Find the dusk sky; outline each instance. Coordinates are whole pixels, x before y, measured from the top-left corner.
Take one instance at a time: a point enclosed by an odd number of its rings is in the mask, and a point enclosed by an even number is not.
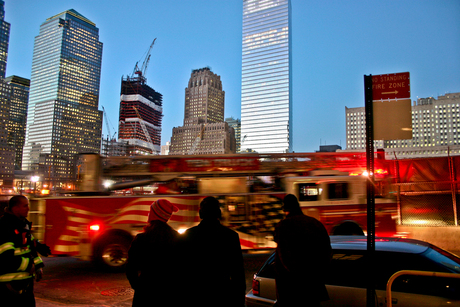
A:
[[[292,0],[292,49],[294,134],[293,146],[294,152],[315,152],[321,144],[346,146],[345,107],[364,107],[364,75],[373,75],[402,72],[410,72],[411,84],[411,99],[432,97],[460,91],[460,0],[338,0],[334,1]],[[242,0],[139,0],[133,1],[111,0],[5,0],[5,20],[11,24],[10,41],[6,76],[15,75],[27,78],[31,76],[34,39],[39,33],[40,26],[47,18],[72,8],[96,24],[103,47],[99,109],[106,108],[112,134],[118,129],[121,77],[132,74],[137,61],[141,64],[152,41],[156,38],[146,76],[148,85],[163,95],[162,146],[171,138],[172,128],[183,125],[185,91],[192,70],[209,66],[214,73],[220,75],[225,93],[225,117],[240,118],[241,99],[242,15]],[[107,136],[107,127],[104,120],[103,134]]]

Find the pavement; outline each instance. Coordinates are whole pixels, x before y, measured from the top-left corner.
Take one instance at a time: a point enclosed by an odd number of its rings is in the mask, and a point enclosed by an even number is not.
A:
[[[51,301],[45,299],[39,298],[36,297],[36,307],[63,307],[61,306],[72,307],[110,307],[110,305],[92,305],[72,304],[68,304]],[[254,268],[261,266],[259,265],[261,264],[256,261],[253,262],[255,263],[251,263],[251,261],[249,261],[249,265],[250,269],[254,269],[250,266],[254,266]],[[449,251],[459,257],[460,257],[460,251]],[[249,289],[251,288],[247,288],[247,290]]]

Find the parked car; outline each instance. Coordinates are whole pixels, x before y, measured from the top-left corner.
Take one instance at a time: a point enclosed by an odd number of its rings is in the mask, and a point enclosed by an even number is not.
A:
[[[391,238],[376,238],[375,247],[375,262],[373,266],[376,293],[375,298],[375,306],[386,306],[386,286],[389,279],[395,272],[402,270],[412,270],[429,271],[460,274],[460,258],[431,244],[418,240]],[[333,254],[329,269],[326,273],[326,282],[330,300],[322,302],[322,306],[366,306],[367,272],[366,258],[367,250],[367,236],[331,236],[331,242]],[[440,277],[403,275],[395,279],[392,286],[392,299],[393,305],[398,307],[421,306],[460,306],[460,279]],[[274,258],[274,252],[254,276],[252,290],[246,294],[246,307],[273,306],[276,300]]]

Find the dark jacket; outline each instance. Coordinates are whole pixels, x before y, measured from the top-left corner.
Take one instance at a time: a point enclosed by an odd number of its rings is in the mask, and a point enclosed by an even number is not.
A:
[[[244,306],[245,291],[246,287],[245,280],[244,265],[239,237],[237,233],[224,226],[216,219],[207,220],[203,219],[199,225],[188,229],[184,235],[184,244],[185,270],[187,279],[185,292],[190,299],[189,303],[196,304],[199,306],[229,306],[233,307]]]
[[[128,260],[126,268],[126,274],[131,286],[135,291],[133,302],[133,306],[175,306],[172,304],[175,294],[175,283],[180,282],[175,269],[177,266],[177,260],[176,245],[179,234],[166,223],[161,221],[153,221],[151,226],[146,227],[145,232],[137,235],[134,239],[128,253]]]
[[[322,223],[312,217],[307,216],[302,213],[291,215],[277,224],[275,230],[275,240],[277,244],[275,263],[277,292],[278,300],[281,306],[302,306],[302,302],[327,300],[328,296],[324,281],[324,277],[327,271],[331,256],[331,252],[330,239],[326,230]]]
[[[10,213],[6,213],[0,219],[0,286],[4,289],[8,289],[13,292],[21,293],[26,290],[33,288],[34,276],[34,271],[39,269],[44,266],[42,259],[38,255],[35,249],[33,236],[31,233],[31,223],[26,219],[22,220]]]

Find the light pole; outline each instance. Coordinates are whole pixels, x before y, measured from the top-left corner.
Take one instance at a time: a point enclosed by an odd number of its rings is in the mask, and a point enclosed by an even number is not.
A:
[[[36,184],[39,179],[39,176],[33,176],[32,175],[31,180],[34,184],[34,191],[33,193],[35,197],[36,195]]]

